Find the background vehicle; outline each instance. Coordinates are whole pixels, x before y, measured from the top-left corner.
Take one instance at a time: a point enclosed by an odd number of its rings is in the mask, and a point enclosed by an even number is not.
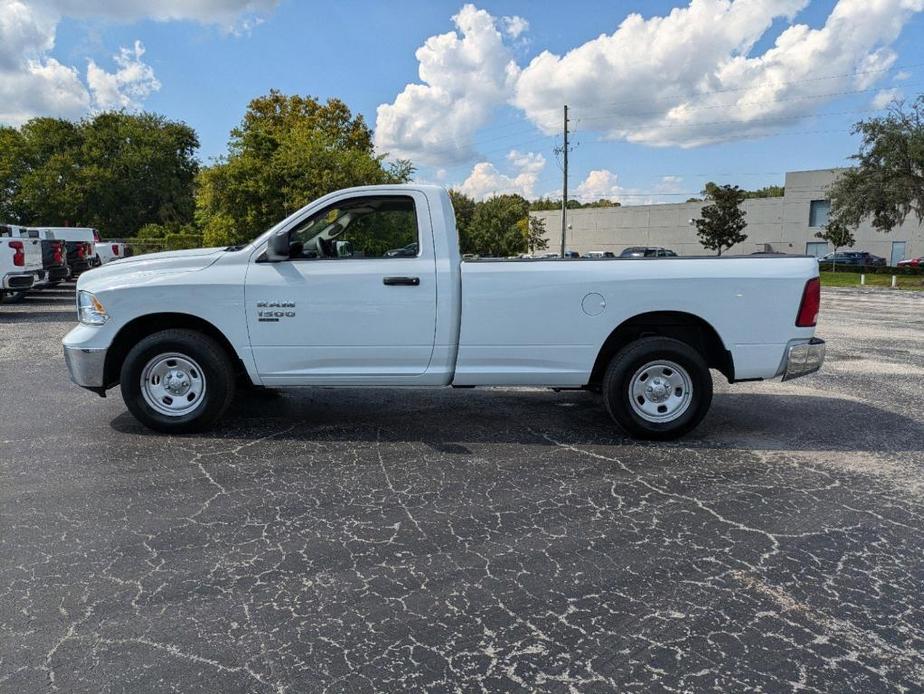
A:
[[[611,251],[590,251],[585,254],[585,257],[590,258],[616,258],[615,254]]]
[[[924,267],[924,256],[923,256],[902,260],[897,263],[897,267]]]
[[[9,301],[18,301],[31,289],[42,272],[42,253],[40,240],[36,238],[20,238],[11,225],[2,225],[0,229],[0,298]]]
[[[620,257],[675,257],[678,255],[673,251],[659,247],[628,247],[621,252]]]
[[[123,242],[111,241],[105,241],[101,239],[98,230],[93,229],[94,247],[94,264],[97,266],[119,259],[126,257],[126,246]]]
[[[41,247],[42,259],[42,270],[37,273],[33,288],[39,288],[49,286],[55,286],[63,280],[67,278],[70,272],[66,262],[66,255],[65,242],[54,238],[53,232],[33,228],[10,225],[7,227],[12,238],[38,239]]]
[[[886,266],[886,259],[864,251],[840,251],[836,253],[830,253],[817,259],[819,263],[831,263],[837,265],[868,266]]]
[[[70,227],[36,227],[41,231],[53,233],[55,239],[66,241],[66,259],[70,272],[69,277],[74,278],[94,266],[94,229],[90,228]]]
[[[100,394],[118,383],[130,412],[149,427],[165,432],[195,431],[213,423],[226,411],[240,375],[261,386],[543,386],[601,391],[610,416],[633,436],[673,439],[694,428],[705,415],[712,401],[712,367],[732,382],[776,377],[793,378],[819,369],[825,344],[813,337],[820,296],[817,262],[811,257],[738,257],[684,258],[656,265],[634,257],[608,262],[485,259],[461,262],[452,204],[445,189],[422,185],[358,187],[333,193],[301,209],[248,245],[146,255],[100,268],[78,280],[78,325],[64,339],[65,356],[73,381]],[[389,254],[417,242],[416,256]]]

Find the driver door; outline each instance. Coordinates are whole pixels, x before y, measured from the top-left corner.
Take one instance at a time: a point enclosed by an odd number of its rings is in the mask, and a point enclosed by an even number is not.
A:
[[[368,385],[410,385],[427,371],[434,348],[436,321],[436,269],[431,222],[426,196],[413,190],[362,196],[346,195],[294,222],[289,232],[290,259],[279,262],[268,262],[261,248],[256,251],[248,270],[245,289],[247,320],[253,355],[259,374],[265,385],[363,384]]]

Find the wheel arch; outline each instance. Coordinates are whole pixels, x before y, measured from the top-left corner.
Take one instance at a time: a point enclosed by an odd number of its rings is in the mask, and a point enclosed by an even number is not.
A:
[[[119,330],[107,351],[104,369],[104,387],[108,388],[118,384],[121,367],[128,353],[134,345],[147,336],[165,329],[186,329],[201,332],[216,340],[226,352],[233,365],[237,374],[247,377],[247,372],[240,356],[223,332],[212,323],[198,316],[179,312],[165,312],[143,315],[131,320]]]
[[[592,387],[599,386],[602,382],[604,373],[612,357],[628,344],[642,337],[655,336],[669,337],[685,342],[703,355],[709,367],[719,370],[730,382],[734,382],[734,364],[733,357],[712,325],[700,317],[690,313],[677,311],[653,311],[639,314],[625,320],[612,331],[604,342],[595,360],[588,385]]]

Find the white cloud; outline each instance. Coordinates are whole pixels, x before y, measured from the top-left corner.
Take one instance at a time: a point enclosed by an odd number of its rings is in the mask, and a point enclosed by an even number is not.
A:
[[[889,89],[882,89],[877,92],[872,101],[872,107],[875,109],[883,109],[890,105],[894,101],[901,98],[903,94],[901,90],[897,88],[891,88]]]
[[[595,201],[601,199],[618,200],[620,193],[624,192],[624,188],[618,184],[618,175],[611,171],[604,169],[590,171],[585,179],[575,188],[575,197],[584,202]]]
[[[480,162],[474,165],[471,173],[465,181],[457,187],[460,191],[477,200],[501,194],[518,194],[531,200],[535,195],[535,188],[539,177],[545,166],[546,161],[542,154],[534,153],[523,153],[513,149],[506,157],[515,172],[511,175],[503,174],[490,162]]]
[[[416,52],[421,83],[408,84],[391,104],[383,104],[378,107],[375,133],[377,149],[394,157],[405,157],[424,164],[453,164],[473,157],[472,136],[490,117],[494,109],[509,97],[518,69],[492,15],[468,3],[452,18],[457,30],[428,38]]]
[[[113,57],[118,68],[116,72],[110,73],[97,66],[95,62],[89,61],[87,71],[87,81],[95,107],[102,110],[111,109],[138,109],[149,95],[160,88],[160,83],[155,76],[152,68],[140,60],[145,51],[140,41],[136,41],[132,49],[123,48]]]
[[[163,21],[190,20],[206,24],[214,24],[230,31],[244,30],[257,23],[278,4],[278,0],[157,0],[153,2],[148,0],[37,0],[62,16],[104,18],[125,21],[148,19]]]
[[[121,48],[113,58],[116,70],[110,73],[92,60],[88,60],[85,78],[75,66],[63,64],[50,55],[54,48],[57,26],[63,17],[96,18],[125,21],[147,18],[161,21],[187,20],[216,25],[227,31],[241,31],[250,26],[276,5],[277,0],[162,0],[152,3],[147,0],[122,0],[115,2],[100,0],[0,0],[0,122],[18,124],[37,114],[75,118],[86,114],[90,109],[139,108],[150,94],[161,87],[152,68],[143,62],[144,47],[137,41],[132,48]]]
[[[893,76],[893,81],[903,81],[909,79],[911,76],[911,72],[906,70],[901,70]]]
[[[504,16],[502,20],[504,28],[504,33],[514,39],[518,38],[529,29],[529,22],[525,19],[519,16]]]
[[[627,17],[613,34],[604,34],[560,56],[544,51],[524,67],[516,85],[515,103],[547,134],[559,130],[558,108],[568,102],[575,119],[575,129],[602,131],[607,137],[655,145],[693,146],[773,132],[811,114],[832,97],[818,96],[850,89],[866,89],[881,78],[897,57],[889,47],[913,13],[924,9],[924,0],[839,0],[822,28],[814,29],[798,23],[787,27],[765,53],[753,57],[749,53],[777,18],[791,19],[807,4],[807,0],[693,0],[688,7],[673,9],[667,16],[645,19],[636,13]],[[848,75],[827,81],[818,76]]]

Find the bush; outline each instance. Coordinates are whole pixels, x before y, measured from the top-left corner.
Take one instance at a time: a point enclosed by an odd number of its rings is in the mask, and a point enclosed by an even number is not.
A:
[[[919,275],[924,275],[924,268],[907,266],[898,267],[886,266],[861,266],[841,264],[834,265],[826,262],[827,263],[819,263],[819,270],[826,272],[834,271],[838,272],[864,274],[908,275],[912,276]]]

